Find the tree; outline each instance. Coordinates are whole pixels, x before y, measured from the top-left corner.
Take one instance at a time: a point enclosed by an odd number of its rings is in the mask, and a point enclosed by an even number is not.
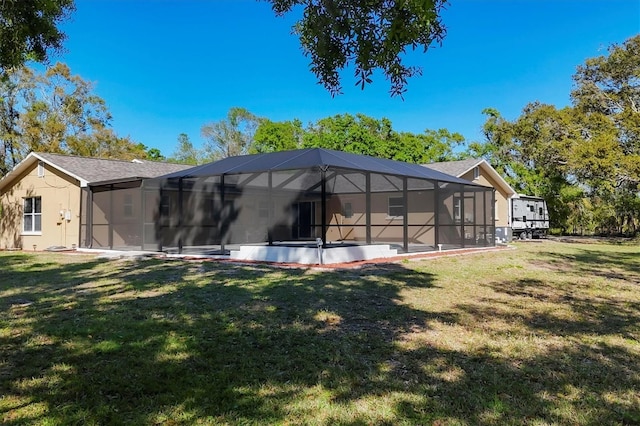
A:
[[[308,128],[304,136],[303,147],[318,147],[385,158],[389,157],[388,151],[390,144],[386,142],[393,136],[391,121],[385,118],[379,120],[360,114],[353,115],[347,114],[337,115],[319,120]]]
[[[575,108],[587,117],[584,121],[592,123],[598,122],[597,131],[609,121],[614,128],[608,127],[606,131],[610,137],[614,137],[624,158],[617,172],[616,184],[636,186],[640,183],[640,117],[640,34],[627,40],[621,45],[613,45],[608,49],[609,55],[587,59],[584,65],[579,66],[574,77],[575,87],[571,94]],[[612,135],[613,130],[618,135]]]
[[[39,75],[26,67],[8,71],[5,78],[0,80],[0,173],[5,174],[10,170],[30,151],[50,152],[104,158],[132,159],[146,157],[145,147],[128,139],[117,136],[111,128],[111,116],[104,101],[93,93],[93,85],[76,75],[64,64],[58,63]]]
[[[32,71],[26,68],[19,68],[5,75],[5,78],[0,79],[0,176],[4,175],[10,171],[23,157],[23,153],[21,139],[20,120],[27,95],[34,89],[35,81]]]
[[[167,160],[166,159],[166,158],[161,152],[158,148],[149,148],[142,144],[142,148],[145,150],[147,159],[153,161],[158,161],[158,162]]]
[[[62,44],[66,37],[57,26],[63,21],[68,18],[75,9],[74,0],[5,0],[0,3],[0,47],[0,74],[4,74],[8,70],[21,67],[28,59],[43,63],[48,62],[49,51],[59,52],[62,48]]]
[[[296,118],[292,121],[276,122],[266,119],[260,121],[253,137],[253,141],[249,149],[250,154],[273,152],[297,149],[301,147],[303,138],[305,131],[302,127],[302,122]]]
[[[416,134],[405,132],[399,133],[396,138],[398,142],[391,146],[393,154],[388,158],[411,163],[424,164],[445,161],[450,161],[460,159],[461,155],[454,152],[455,148],[463,145],[465,141],[464,137],[459,133],[452,133],[446,129],[441,129],[437,130],[426,129],[423,134]]]
[[[511,169],[511,155],[514,148],[511,132],[511,123],[502,116],[499,111],[494,108],[486,108],[481,112],[487,117],[482,129],[484,138],[483,142],[474,142],[470,143],[467,149],[467,153],[470,157],[477,158],[483,158],[489,162],[508,182],[511,186],[516,187],[515,183],[516,177]]]
[[[201,135],[205,140],[204,149],[205,155],[211,162],[223,158],[247,154],[249,149],[253,142],[253,137],[260,120],[259,118],[244,108],[234,107],[229,110],[226,119],[206,124],[201,127]]]
[[[441,43],[446,33],[446,29],[438,15],[448,0],[404,0],[400,1],[378,0],[269,0],[277,16],[281,16],[300,6],[304,8],[301,19],[294,25],[293,32],[299,36],[303,52],[311,59],[310,69],[317,77],[320,83],[333,95],[341,93],[341,87],[339,71],[353,65],[358,85],[363,88],[371,82],[374,70],[380,69],[391,84],[391,96],[400,96],[405,92],[408,78],[421,73],[420,68],[404,65],[403,56],[408,48],[427,50],[432,43]]]
[[[203,151],[196,149],[190,140],[188,135],[182,132],[178,137],[178,146],[168,161],[181,164],[196,165],[203,163]]]
[[[93,93],[93,85],[72,73],[68,66],[61,63],[57,63],[40,75],[35,75],[35,84],[38,90],[28,93],[24,112],[22,116],[22,136],[26,150],[33,151],[68,153],[86,156],[100,156],[100,152],[103,147],[101,138],[91,137],[95,132],[103,133],[111,118],[104,101]]]

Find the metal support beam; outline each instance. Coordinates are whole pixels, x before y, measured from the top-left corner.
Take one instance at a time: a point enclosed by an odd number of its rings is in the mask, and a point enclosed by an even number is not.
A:
[[[221,223],[219,225],[220,237],[221,253],[224,253],[225,247],[225,240],[226,236],[224,231],[226,225],[225,208],[225,175],[223,173],[220,180],[220,197],[221,201],[220,220]]]
[[[146,205],[144,185],[144,181],[139,185],[140,201],[140,213],[141,235],[141,250],[145,250],[146,233],[145,224],[145,213]]]
[[[439,216],[441,207],[440,192],[440,182],[435,180],[434,185],[434,236],[435,244],[434,249],[438,247],[440,243],[440,239],[439,236],[440,232],[439,225]]]
[[[408,220],[408,181],[407,177],[403,177],[403,221],[403,249],[406,254],[409,250],[409,243]]]
[[[273,224],[272,191],[272,183],[273,185],[272,177],[272,173],[270,170],[268,173],[268,184],[267,207],[268,211],[267,234],[268,244],[269,246],[273,245],[272,222]]]
[[[87,189],[88,190],[86,212],[86,237],[85,246],[89,248],[93,248],[93,192],[92,188],[88,186]]]
[[[163,237],[163,224],[162,226],[163,218],[162,203],[164,192],[163,185],[165,185],[166,181],[161,184],[159,191],[159,195],[157,209],[158,213],[157,215],[158,219],[156,221],[155,226],[154,224],[155,237],[157,241],[157,251],[162,253],[163,249],[162,241]]]
[[[326,167],[321,168],[321,236],[323,244],[323,247],[326,247],[327,223],[327,202],[326,198],[327,194],[326,189]]]
[[[365,203],[366,203],[365,210],[366,234],[366,244],[372,244],[371,219],[371,207],[372,209],[371,200],[371,174],[367,172],[366,174]]]
[[[460,208],[461,240],[461,244],[462,248],[465,248],[465,235],[466,237],[465,230],[465,189],[464,185],[460,185],[461,190],[460,193]]]
[[[114,217],[113,200],[114,185],[112,183],[109,187],[109,208],[108,231],[108,244],[110,249],[113,249],[113,221]]]
[[[183,243],[182,239],[184,223],[183,220],[183,212],[184,214],[183,205],[183,179],[179,177],[178,184],[178,253],[182,255],[183,247]]]

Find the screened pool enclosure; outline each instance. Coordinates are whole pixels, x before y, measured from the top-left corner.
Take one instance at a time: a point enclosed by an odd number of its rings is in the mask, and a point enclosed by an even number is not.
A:
[[[317,244],[318,238],[325,248],[342,246],[388,245],[400,253],[418,252],[445,249],[490,246],[494,245],[494,190],[417,165],[316,148],[273,153],[232,157],[154,179],[126,179],[89,185],[83,197],[82,241],[86,247],[137,250],[148,250],[181,253],[228,254],[242,246],[251,245],[292,247]]]

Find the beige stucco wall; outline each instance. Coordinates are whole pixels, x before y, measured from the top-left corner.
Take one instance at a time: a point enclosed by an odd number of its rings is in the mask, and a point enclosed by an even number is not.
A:
[[[509,226],[508,219],[508,215],[509,207],[507,195],[494,179],[487,175],[484,169],[480,168],[480,173],[478,178],[474,180],[474,173],[473,169],[460,177],[463,179],[469,180],[481,185],[492,187],[496,189],[495,196],[496,200],[495,219],[495,227],[504,227]]]
[[[333,195],[328,202],[328,216],[329,226],[327,230],[327,241],[366,241],[366,235],[366,198],[364,194],[355,195]],[[409,242],[420,244],[435,244],[435,222],[433,193],[417,191],[408,193],[408,222]],[[388,213],[389,203],[389,197],[395,197],[402,196],[402,193],[373,193],[371,197],[371,237],[373,242],[401,242],[403,238],[403,217],[390,217]],[[346,203],[350,203],[352,207],[352,217],[344,217],[343,207]]]
[[[44,177],[38,177],[37,162],[21,175],[16,177],[13,184],[7,187],[0,196],[0,201],[2,208],[0,215],[0,249],[22,248],[26,250],[42,250],[52,246],[62,246],[71,248],[73,244],[79,245],[80,190],[78,181],[46,165]],[[42,210],[42,231],[36,235],[26,235],[22,232],[23,226],[23,215],[24,198],[41,196]],[[69,220],[65,219],[65,212],[69,212]]]

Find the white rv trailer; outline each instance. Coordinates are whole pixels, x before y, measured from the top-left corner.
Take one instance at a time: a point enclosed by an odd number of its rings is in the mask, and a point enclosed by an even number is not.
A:
[[[538,197],[519,194],[510,199],[511,207],[510,211],[511,215],[511,224],[512,236],[515,240],[517,238],[523,239],[540,238],[545,237],[549,229],[549,216],[545,199]]]

